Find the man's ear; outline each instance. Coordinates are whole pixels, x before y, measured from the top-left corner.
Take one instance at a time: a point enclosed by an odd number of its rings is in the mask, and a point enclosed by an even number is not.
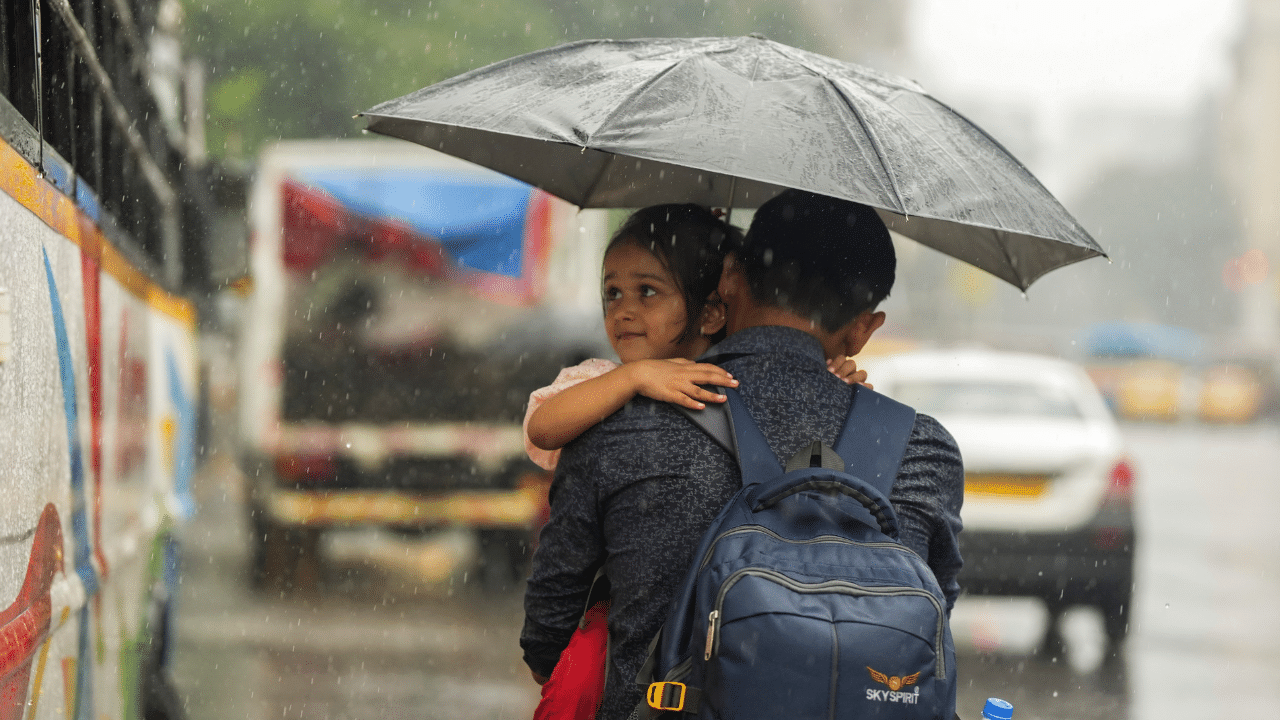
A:
[[[726,321],[726,308],[718,293],[714,291],[708,298],[702,312],[700,324],[700,333],[704,336],[713,335],[725,327]]]
[[[741,267],[734,253],[730,252],[724,258],[721,273],[716,292],[722,302],[735,296],[739,286],[743,279]]]
[[[871,337],[884,323],[887,315],[882,311],[867,311],[860,314],[845,327],[843,342],[847,355],[856,355],[860,352]]]

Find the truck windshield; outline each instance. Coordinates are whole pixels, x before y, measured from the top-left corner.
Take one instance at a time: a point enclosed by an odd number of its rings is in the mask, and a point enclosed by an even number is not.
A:
[[[530,392],[550,382],[561,367],[581,360],[584,354],[557,343],[530,341],[527,328],[538,321],[537,310],[505,306],[480,299],[450,279],[427,276],[421,269],[405,267],[389,259],[380,261],[355,256],[335,259],[304,273],[290,272],[286,284],[287,321],[283,349],[283,420],[292,421],[353,422],[520,422]]]

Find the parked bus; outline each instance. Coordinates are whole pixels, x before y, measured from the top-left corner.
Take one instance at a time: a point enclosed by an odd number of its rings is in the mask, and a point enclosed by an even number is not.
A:
[[[183,109],[185,90],[197,90],[177,49],[175,1],[44,0],[4,3],[0,12],[0,348],[0,693],[0,720],[179,717],[182,711],[166,675],[168,618],[177,575],[179,529],[193,508],[188,486],[194,469],[199,408],[196,306],[189,298],[204,282],[201,241],[211,175],[199,147],[198,108]]]

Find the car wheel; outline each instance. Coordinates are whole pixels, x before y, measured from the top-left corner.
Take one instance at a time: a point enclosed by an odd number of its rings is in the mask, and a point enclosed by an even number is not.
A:
[[[1128,635],[1130,620],[1130,610],[1132,598],[1132,582],[1125,582],[1116,585],[1101,594],[1097,607],[1102,614],[1104,627],[1109,642],[1113,645],[1117,645],[1123,642]]]
[[[1062,617],[1068,606],[1058,597],[1046,597],[1044,601],[1047,613],[1045,631],[1038,649],[1038,653],[1047,658],[1055,658],[1062,657],[1065,652],[1065,641],[1061,633]]]

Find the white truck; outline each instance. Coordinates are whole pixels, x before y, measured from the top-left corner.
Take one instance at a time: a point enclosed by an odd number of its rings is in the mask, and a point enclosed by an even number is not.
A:
[[[607,351],[600,322],[599,264],[608,216],[598,211],[583,211],[497,173],[397,140],[283,142],[262,153],[250,200],[252,288],[247,297],[239,345],[241,459],[253,532],[252,575],[259,586],[280,589],[315,585],[320,577],[320,533],[337,528],[378,526],[411,533],[458,526],[476,529],[481,540],[479,577],[494,585],[507,584],[520,571],[545,507],[548,478],[524,454],[521,423],[529,392],[552,381],[560,367]]]

